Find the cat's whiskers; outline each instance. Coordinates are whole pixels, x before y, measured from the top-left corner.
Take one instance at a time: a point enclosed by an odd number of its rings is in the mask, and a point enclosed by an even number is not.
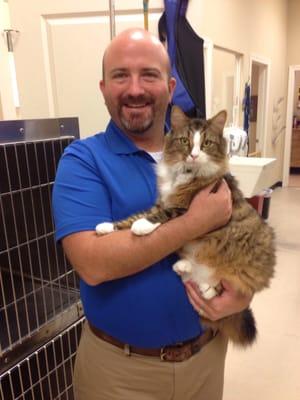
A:
[[[210,156],[201,150],[200,149],[197,158],[187,157],[184,170],[181,172],[186,173],[191,173],[195,177],[202,177],[209,178],[210,176],[215,177],[219,175],[224,175],[224,171],[222,166],[214,161]]]
[[[209,159],[209,157],[207,157],[206,160],[198,163],[198,167],[195,176],[198,177],[205,177],[207,178],[211,176],[214,177],[216,177],[220,171],[220,165]]]

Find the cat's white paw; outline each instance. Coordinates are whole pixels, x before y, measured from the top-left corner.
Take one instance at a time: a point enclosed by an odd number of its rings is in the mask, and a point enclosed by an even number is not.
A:
[[[199,286],[200,291],[203,293],[205,293],[210,287],[211,286],[207,283],[200,283]]]
[[[133,223],[131,227],[131,231],[136,235],[141,236],[149,234],[154,231],[157,227],[161,225],[161,223],[153,223],[149,221],[145,218],[140,218],[142,219],[137,220]]]
[[[109,222],[104,222],[106,223],[101,223],[96,226],[96,231],[97,235],[102,235],[110,233],[114,231],[114,224]]]
[[[213,298],[214,297],[218,294],[214,287],[213,287],[206,283],[202,283],[199,287],[200,287],[201,292],[204,299],[208,300]]]
[[[173,269],[177,274],[181,276],[185,273],[190,273],[192,270],[192,264],[187,260],[179,260],[173,265]]]

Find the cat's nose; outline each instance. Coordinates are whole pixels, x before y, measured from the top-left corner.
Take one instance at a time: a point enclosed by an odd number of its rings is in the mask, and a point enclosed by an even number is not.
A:
[[[191,153],[188,158],[188,161],[194,161],[198,158],[198,154],[193,154]]]

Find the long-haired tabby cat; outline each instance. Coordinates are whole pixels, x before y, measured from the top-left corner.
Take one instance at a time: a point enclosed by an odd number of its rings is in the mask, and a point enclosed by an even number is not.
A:
[[[275,257],[274,234],[272,229],[258,214],[246,200],[238,188],[236,180],[230,175],[226,146],[226,141],[223,137],[223,130],[226,119],[226,112],[222,111],[209,120],[189,119],[178,107],[174,106],[171,113],[171,131],[166,137],[162,161],[157,164],[157,177],[159,192],[159,198],[156,205],[147,212],[131,216],[126,220],[114,223],[105,223],[97,225],[96,232],[102,234],[116,230],[130,228],[137,235],[149,234],[161,224],[185,212],[196,193],[211,183],[225,179],[231,191],[233,204],[232,217],[226,225],[186,244],[179,252],[180,260],[174,264],[173,269],[182,277],[183,281],[192,280],[198,284],[204,298],[209,299],[219,294],[222,280],[227,280],[241,293],[250,295],[267,287],[274,272]],[[250,344],[256,339],[256,328],[252,311],[248,308],[242,312],[214,321],[201,318],[204,324],[220,331],[235,343],[245,346]]]

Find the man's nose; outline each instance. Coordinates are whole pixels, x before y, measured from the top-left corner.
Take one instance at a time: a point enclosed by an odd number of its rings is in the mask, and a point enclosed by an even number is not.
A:
[[[139,78],[137,77],[132,77],[129,82],[128,90],[128,94],[133,95],[131,96],[136,96],[141,94],[144,93],[144,89],[141,83]]]

